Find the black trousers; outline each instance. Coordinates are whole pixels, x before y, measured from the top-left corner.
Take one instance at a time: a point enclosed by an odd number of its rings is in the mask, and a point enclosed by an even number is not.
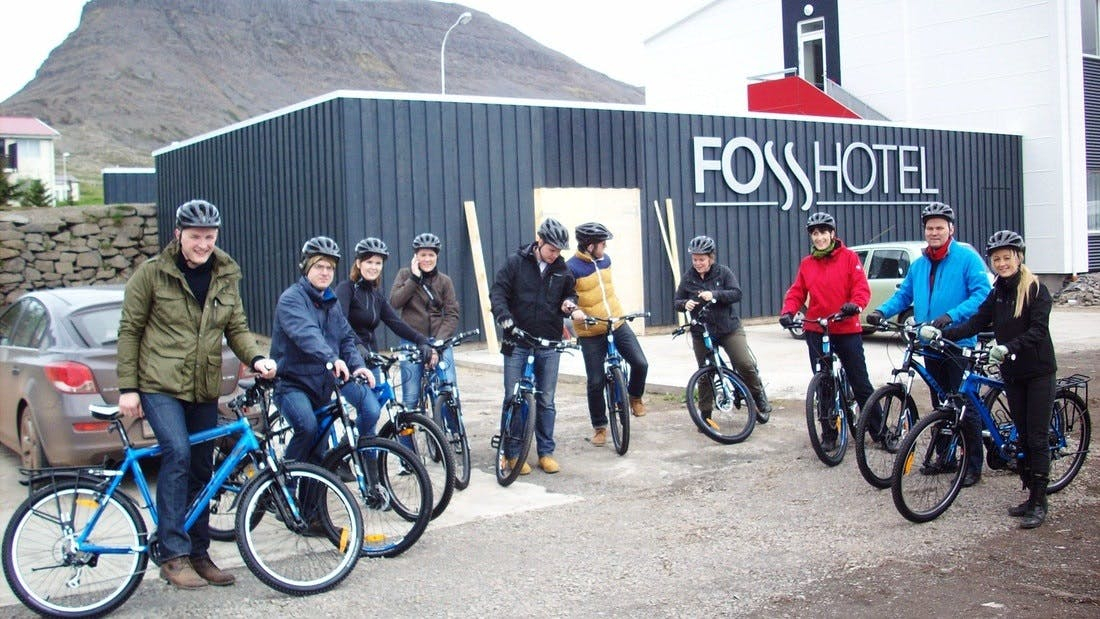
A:
[[[1011,415],[1019,433],[1019,441],[1025,452],[1025,467],[1030,470],[1032,477],[1048,478],[1050,467],[1048,437],[1056,385],[1056,375],[1053,373],[1026,379],[1005,379],[1005,389]]]

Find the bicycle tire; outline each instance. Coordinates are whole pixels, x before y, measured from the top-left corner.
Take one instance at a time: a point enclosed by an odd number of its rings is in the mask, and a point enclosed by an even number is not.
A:
[[[631,414],[625,379],[620,368],[612,367],[610,371],[610,377],[606,382],[604,392],[605,403],[611,434],[616,452],[620,455],[625,455],[629,447],[630,435],[630,418]]]
[[[471,471],[471,455],[469,447],[469,442],[463,419],[460,400],[452,393],[443,393],[436,397],[433,407],[433,415],[436,422],[443,431],[451,447],[454,457],[455,468],[454,485],[456,490],[463,490],[469,486]]]
[[[101,488],[93,482],[73,480],[45,487],[33,493],[17,507],[6,528],[2,545],[4,574],[11,590],[24,605],[42,615],[60,617],[87,617],[104,615],[118,608],[128,600],[143,580],[149,557],[146,549],[124,554],[101,554],[78,565],[60,563],[58,555],[68,537],[59,523],[62,516],[71,517],[74,532],[80,533],[104,497]],[[107,503],[87,543],[116,548],[147,549],[148,534],[144,519],[130,497],[118,492],[106,499]]]
[[[424,414],[406,411],[396,414],[397,426],[392,420],[385,423],[378,433],[378,437],[393,440],[407,448],[419,458],[429,476],[432,487],[432,519],[436,518],[445,511],[452,497],[455,486],[456,466],[453,452],[445,435],[436,423]]]
[[[916,523],[928,522],[938,517],[947,510],[959,494],[967,467],[965,440],[954,410],[938,409],[919,421],[903,440],[896,459],[891,484],[891,492],[895,507],[906,519]]]
[[[502,411],[500,431],[497,446],[495,470],[498,484],[505,487],[513,483],[520,474],[528,456],[535,425],[536,411],[534,394],[524,393],[519,400],[510,399]],[[507,454],[510,447],[515,450],[515,456],[510,458]]]
[[[842,462],[847,448],[848,434],[843,415],[836,414],[835,406],[833,377],[825,372],[817,372],[811,379],[807,388],[806,403],[806,421],[812,449],[819,459],[828,466],[836,466]],[[832,435],[826,430],[831,427],[836,434],[832,449],[826,449],[828,435]]]
[[[245,564],[261,582],[282,593],[298,596],[320,593],[335,588],[354,568],[360,555],[358,540],[363,539],[363,521],[354,496],[335,474],[313,464],[293,462],[280,466],[278,471],[268,470],[261,473],[245,486],[237,514],[236,531],[237,544]],[[287,488],[297,487],[300,498],[294,500],[303,517],[300,523],[292,516],[290,506],[278,483],[280,478],[285,479]],[[320,509],[308,519],[305,512],[310,504]],[[313,523],[322,533],[314,533]],[[259,519],[255,519],[256,512],[263,512]]]
[[[359,501],[365,530],[360,554],[369,557],[395,557],[406,551],[419,540],[431,519],[432,491],[430,479],[419,458],[409,450],[395,441],[374,437],[360,437],[355,453],[358,460],[353,467],[351,461],[353,450],[346,442],[326,454],[323,467],[331,471],[345,466],[367,476],[350,482]],[[372,485],[370,478],[372,474],[378,476]],[[372,466],[376,467],[373,474],[367,470]]]
[[[865,480],[874,487],[880,489],[889,489],[898,447],[906,434],[919,420],[919,415],[915,402],[900,383],[889,383],[877,389],[868,399],[856,423],[854,446],[858,467]],[[876,406],[882,411],[882,417],[876,427],[872,427],[869,411],[875,410]]]
[[[709,438],[721,444],[735,444],[743,441],[751,435],[756,423],[756,412],[755,403],[749,389],[735,372],[728,368],[718,368],[708,365],[697,370],[689,379],[686,389],[686,401],[689,414],[698,429]],[[709,413],[701,409],[708,398],[708,392],[713,403]]]
[[[1086,402],[1078,395],[1070,389],[1061,388],[1056,392],[1050,427],[1050,468],[1047,494],[1055,493],[1063,489],[1076,477],[1082,466],[1088,452],[1091,435],[1091,421]]]

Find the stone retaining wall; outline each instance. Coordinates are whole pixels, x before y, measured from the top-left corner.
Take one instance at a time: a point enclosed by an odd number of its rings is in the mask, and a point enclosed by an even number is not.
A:
[[[11,303],[23,292],[36,289],[79,286],[100,283],[125,281],[137,266],[159,251],[155,205],[82,206],[10,211],[0,211],[0,303]]]

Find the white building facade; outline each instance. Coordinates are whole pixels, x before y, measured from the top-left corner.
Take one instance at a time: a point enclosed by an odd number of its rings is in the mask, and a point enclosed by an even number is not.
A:
[[[60,133],[36,118],[24,117],[0,117],[0,152],[3,156],[4,172],[8,173],[13,183],[37,178],[51,191],[55,191],[56,167],[56,160],[54,152],[54,140],[60,137]]]
[[[751,111],[746,88],[761,77],[797,74],[828,92],[837,85],[896,125],[1019,134],[1022,138],[1025,235],[1030,266],[1040,273],[1061,274],[1100,270],[1100,67],[1097,0],[716,0],[699,5],[646,41],[646,95],[649,108],[740,113]]]

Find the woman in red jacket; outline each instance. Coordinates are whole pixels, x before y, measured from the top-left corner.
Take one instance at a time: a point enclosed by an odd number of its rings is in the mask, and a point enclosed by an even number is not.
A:
[[[808,303],[805,315],[804,330],[812,369],[822,352],[822,330],[815,320],[838,313],[848,316],[830,326],[831,348],[839,358],[861,408],[873,391],[866,367],[859,314],[870,300],[869,286],[859,257],[845,246],[837,236],[835,219],[827,213],[817,212],[809,216],[806,228],[812,242],[811,253],[801,261],[795,280],[786,293],[781,312],[780,323],[784,327],[792,326],[794,313]],[[823,437],[823,446],[828,452],[834,447],[830,444],[837,437],[827,435],[827,429]]]

